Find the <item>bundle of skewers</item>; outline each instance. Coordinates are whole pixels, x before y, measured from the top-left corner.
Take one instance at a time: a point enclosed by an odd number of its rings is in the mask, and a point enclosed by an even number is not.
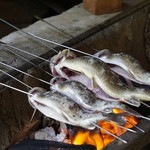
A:
[[[98,123],[100,121],[115,122],[117,126],[125,125],[127,121],[125,117],[132,115],[136,117],[145,119],[150,120],[150,119],[142,115],[129,107],[128,105],[138,107],[142,104],[149,108],[149,106],[142,101],[150,101],[150,90],[146,88],[141,88],[133,86],[133,82],[144,85],[150,85],[150,73],[146,72],[141,66],[137,60],[130,56],[122,53],[116,54],[111,53],[109,50],[103,50],[93,55],[88,54],[81,51],[81,53],[86,55],[79,57],[77,57],[73,51],[77,51],[75,49],[65,46],[65,47],[69,49],[66,49],[53,56],[50,61],[48,60],[51,72],[53,77],[49,83],[51,89],[48,91],[40,87],[33,87],[28,86],[31,90],[27,92],[28,98],[30,104],[35,110],[37,109],[46,116],[54,119],[61,122],[75,126],[78,126],[89,130],[93,130],[97,128],[104,130]],[[0,64],[15,70],[20,71],[12,67],[0,61]],[[105,130],[109,134],[113,136],[126,143],[127,142],[113,134]],[[1,44],[5,44],[9,47],[16,49],[20,51],[20,49],[14,47],[8,44],[1,42]],[[124,111],[121,113],[115,113],[113,109],[118,109]],[[42,39],[28,32],[27,34],[36,38]],[[119,79],[120,76],[125,79],[126,83]],[[29,75],[29,76],[37,79],[36,77]],[[40,79],[40,81],[47,82]],[[1,83],[1,85],[7,86],[5,85]],[[55,42],[49,41],[53,43]],[[71,49],[72,51],[68,50]],[[22,71],[19,72],[23,73]]]

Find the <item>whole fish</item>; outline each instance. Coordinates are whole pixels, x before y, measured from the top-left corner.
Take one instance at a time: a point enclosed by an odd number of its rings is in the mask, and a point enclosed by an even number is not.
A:
[[[63,59],[60,60],[58,64],[55,65],[55,70],[59,72],[59,75],[62,75],[63,69],[63,68],[67,68],[74,71],[79,72],[85,75],[89,78],[91,79],[93,87],[94,87],[97,85],[106,93],[110,96],[114,98],[120,99],[120,100],[128,103],[135,106],[139,106],[140,104],[140,100],[150,101],[150,91],[146,89],[142,88],[138,88],[130,87],[126,85],[110,70],[109,66],[97,58],[87,57],[88,56],[83,56],[81,57],[76,57],[72,59],[67,58]],[[54,58],[51,59],[54,60]]]
[[[95,94],[91,91],[84,85],[81,83],[77,81],[69,80],[65,81],[63,81],[59,83],[57,83],[51,86],[51,90],[56,91],[65,95],[70,98],[86,111],[98,112],[109,113],[113,113],[113,109],[119,109],[124,111],[130,114],[140,118],[143,118],[143,116],[139,113],[126,106],[125,104],[115,101],[113,102],[105,101],[98,99],[97,98]]]
[[[128,79],[137,83],[141,84],[150,85],[150,73],[143,69],[139,62],[134,58],[127,54],[121,53],[115,53],[115,54],[111,52],[107,49],[105,50],[103,50],[95,54],[95,56],[97,56],[104,62],[111,65],[111,70],[112,70],[116,73],[122,76],[126,79]]]
[[[46,116],[62,122],[76,126],[78,126],[92,130],[96,127],[91,123],[96,123],[96,125],[98,121],[110,120],[116,122],[120,124],[124,124],[127,122],[126,121],[123,117],[118,114],[114,114],[112,113],[108,114],[104,114],[100,112],[98,113],[88,113],[83,111],[76,103],[66,96],[60,93],[51,91],[45,92],[41,92],[42,90],[45,91],[45,90],[41,88],[40,91],[39,88],[34,88],[29,91],[29,93],[28,98],[30,102],[31,106],[32,106],[37,109]]]
[[[56,76],[52,78],[50,82],[51,82],[52,85],[58,83],[62,82],[63,81],[70,80],[77,81],[83,84],[84,85],[91,91],[96,95],[96,97],[102,100],[114,102],[114,101],[118,101],[120,100],[111,97],[104,92],[99,86],[93,87],[91,79],[90,79],[83,74],[78,74],[74,75],[70,75],[72,76],[65,75],[69,78],[67,79],[61,76]]]

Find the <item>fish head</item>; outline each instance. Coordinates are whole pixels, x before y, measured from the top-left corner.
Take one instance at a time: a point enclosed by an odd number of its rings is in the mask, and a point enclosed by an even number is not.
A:
[[[55,94],[54,92],[45,92],[45,90],[41,88],[36,88],[38,87],[31,89],[29,92],[28,99],[30,104],[33,108],[38,110],[43,114],[48,117],[52,118],[52,119],[66,123],[70,123],[69,122],[67,118],[64,114],[63,108],[61,111],[59,102],[55,101],[55,99],[49,97],[48,95]]]
[[[71,59],[76,57],[76,56],[73,52],[68,49],[63,49],[65,50],[61,51],[56,55],[51,58],[50,63],[50,68],[53,74],[54,75],[58,75],[55,69],[55,67],[58,63],[59,64],[67,59]]]
[[[52,85],[51,88],[51,90],[57,91],[61,93],[62,92],[67,92],[68,91],[69,93],[69,89],[73,88],[72,87],[71,83],[72,85],[72,81],[70,80],[68,81],[67,79],[66,81],[60,82],[57,83]]]
[[[60,83],[55,83],[57,84],[53,84],[50,88],[51,90],[56,91],[60,91],[61,87],[62,88]]]
[[[66,79],[60,76],[57,76],[53,77],[50,81],[51,85],[56,85],[54,84],[60,83],[64,81],[66,81]]]
[[[100,58],[104,56],[108,56],[112,54],[110,50],[108,49],[105,49],[101,50],[93,55],[96,56]]]
[[[38,95],[45,92],[46,90],[42,88],[38,87],[35,87],[31,89],[28,93],[28,100],[30,105],[34,108],[36,108],[36,104],[34,99],[36,95]]]

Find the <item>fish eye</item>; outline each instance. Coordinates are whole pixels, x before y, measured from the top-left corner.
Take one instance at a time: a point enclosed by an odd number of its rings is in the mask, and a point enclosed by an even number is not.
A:
[[[103,112],[107,113],[111,113],[113,111],[109,108],[107,108],[103,110],[105,111]]]

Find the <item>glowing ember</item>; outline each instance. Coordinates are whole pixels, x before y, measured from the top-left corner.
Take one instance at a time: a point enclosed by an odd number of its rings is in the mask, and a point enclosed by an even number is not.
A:
[[[79,130],[75,136],[73,140],[71,140],[71,143],[76,145],[87,144],[93,145],[96,146],[97,150],[99,150],[106,146],[107,145],[111,142],[115,140],[115,137],[114,137],[110,135],[104,131],[103,130],[95,129],[94,131],[90,131],[90,130],[83,131]],[[119,136],[126,132],[126,130],[119,127],[115,125],[111,124],[108,123],[103,121],[99,121],[99,126],[116,135]],[[138,123],[139,120],[136,117],[132,116],[128,116],[130,117],[125,117],[127,121],[131,122],[129,124],[128,122],[122,127],[131,128]],[[114,113],[123,113],[123,111],[115,109],[114,108]],[[130,124],[131,123],[133,124]]]
[[[100,149],[105,146],[104,145],[103,139],[100,133],[99,131],[99,133],[97,132],[92,133],[92,132],[88,130],[84,132],[83,131],[79,131],[73,141],[72,144],[78,145],[85,144],[95,145],[97,148],[98,149]]]

